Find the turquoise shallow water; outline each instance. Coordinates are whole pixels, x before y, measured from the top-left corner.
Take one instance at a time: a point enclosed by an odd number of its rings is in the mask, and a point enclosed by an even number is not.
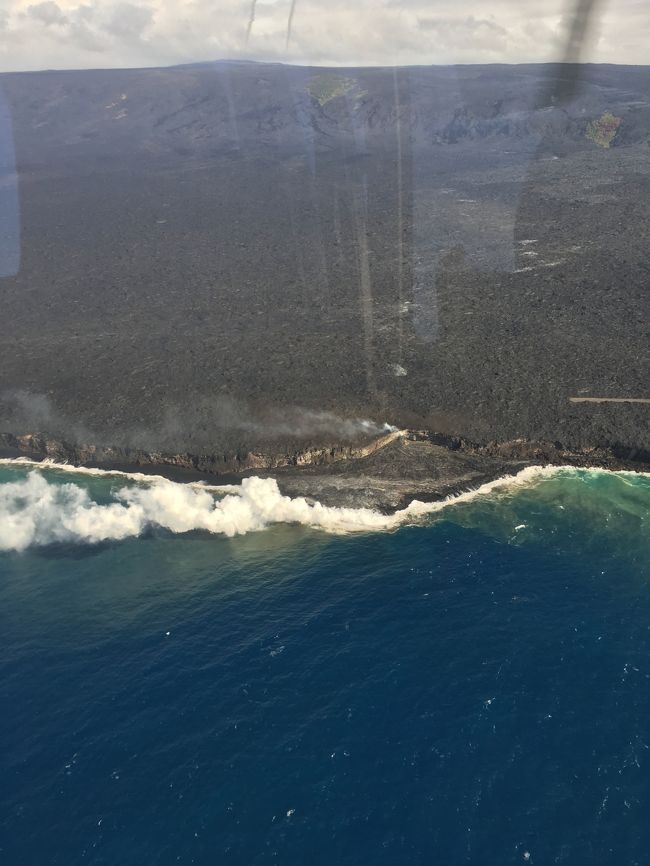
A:
[[[154,504],[179,521],[171,500],[114,500],[117,489],[142,487],[122,479],[37,471],[49,489],[21,487],[31,470],[0,467],[3,551],[0,555],[1,733],[0,845],[3,861],[11,864],[274,863],[514,863],[644,864],[650,855],[650,721],[650,478],[569,470],[460,503],[395,530],[336,536],[311,527],[280,524],[233,538],[198,530],[177,534],[152,520]],[[140,534],[88,544],[79,533],[97,529],[92,504],[117,505],[111,532],[124,529],[124,508],[148,508]],[[16,543],[28,517],[42,535],[25,546]],[[60,499],[48,487],[70,485],[77,489]]]

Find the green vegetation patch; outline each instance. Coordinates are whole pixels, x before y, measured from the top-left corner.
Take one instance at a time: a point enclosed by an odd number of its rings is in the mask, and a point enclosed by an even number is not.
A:
[[[334,99],[345,95],[358,88],[357,82],[353,79],[347,78],[333,74],[324,74],[311,79],[307,85],[307,89],[311,96],[317,100],[321,106],[323,106]]]
[[[614,116],[609,112],[605,112],[600,118],[589,123],[586,133],[586,136],[598,145],[605,148],[609,148],[615,137],[622,122],[622,118]]]

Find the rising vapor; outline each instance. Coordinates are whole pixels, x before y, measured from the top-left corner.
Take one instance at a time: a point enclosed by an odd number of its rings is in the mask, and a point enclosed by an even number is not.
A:
[[[257,0],[252,0],[251,5],[249,18],[247,26],[245,41],[246,46],[248,46],[249,41],[253,25],[255,20],[256,14],[256,10]]]
[[[87,490],[75,483],[49,483],[41,471],[32,471],[25,479],[0,485],[0,551],[23,551],[31,547],[60,543],[93,544],[136,537],[153,528],[161,528],[173,533],[184,533],[197,530],[231,537],[265,529],[275,524],[297,524],[333,533],[374,532],[395,529],[407,522],[420,519],[449,507],[491,493],[496,489],[530,484],[562,471],[578,472],[572,467],[527,467],[514,476],[507,476],[485,484],[478,488],[441,501],[424,503],[416,500],[404,509],[389,516],[367,508],[334,507],[282,495],[275,479],[252,477],[244,479],[239,487],[220,488],[226,494],[220,498],[214,494],[217,489],[136,475],[129,479],[138,481],[113,492],[113,503],[101,504],[92,500]],[[44,471],[112,476],[117,473],[44,464]],[[34,466],[33,462],[1,459],[0,464]]]
[[[294,17],[297,0],[291,0],[291,5],[288,19],[287,28],[286,40],[285,47],[285,51],[288,52],[292,34],[293,19]]]

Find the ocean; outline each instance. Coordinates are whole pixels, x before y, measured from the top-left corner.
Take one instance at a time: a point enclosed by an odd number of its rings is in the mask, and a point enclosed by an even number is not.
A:
[[[571,469],[533,472],[438,507],[415,507],[396,517],[318,508],[282,497],[272,483],[255,480],[242,489],[210,489],[121,475],[84,473],[5,462],[0,467],[0,685],[3,709],[0,718],[0,860],[9,866],[252,864],[478,864],[645,864],[650,863],[650,476]]]

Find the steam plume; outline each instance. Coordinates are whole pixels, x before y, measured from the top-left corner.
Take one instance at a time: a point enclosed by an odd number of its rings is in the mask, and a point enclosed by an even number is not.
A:
[[[253,25],[255,20],[256,14],[256,10],[257,0],[252,0],[251,5],[249,18],[247,26],[245,41],[246,46],[248,46],[249,41]]]
[[[292,0],[288,19],[287,28],[286,40],[285,47],[285,52],[288,52],[292,34],[293,19],[294,17],[297,0]]]
[[[140,483],[122,487],[113,494],[114,501],[108,504],[94,502],[85,488],[73,483],[49,483],[40,471],[32,471],[25,479],[0,485],[0,550],[22,551],[30,547],[64,542],[91,543],[137,537],[150,528],[160,527],[174,533],[201,530],[230,537],[264,529],[276,523],[294,523],[334,533],[371,532],[394,529],[405,522],[431,514],[451,505],[491,492],[496,488],[530,483],[542,477],[562,470],[556,467],[523,469],[517,476],[503,478],[446,501],[430,503],[415,502],[390,516],[365,508],[330,507],[282,495],[275,480],[252,477],[243,480],[240,487],[222,489],[227,494],[220,499],[213,494],[218,489],[177,483],[158,478],[142,482],[143,476],[135,476]],[[67,469],[71,473],[102,475],[102,470]],[[1,460],[2,464],[22,465],[18,461]],[[54,465],[44,465],[45,470],[58,470]]]

